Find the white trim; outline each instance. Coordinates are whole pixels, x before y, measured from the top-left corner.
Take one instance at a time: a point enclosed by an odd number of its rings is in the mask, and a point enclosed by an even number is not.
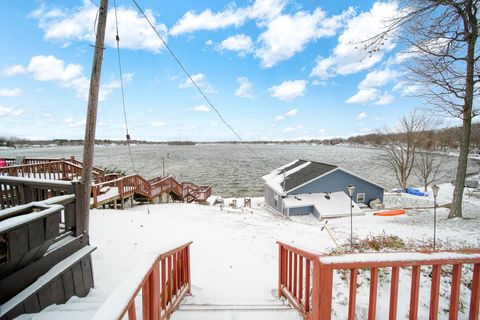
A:
[[[356,195],[356,200],[355,202],[365,203],[364,202],[366,198],[365,196],[366,196],[364,192],[358,192]],[[362,195],[363,200],[361,201],[359,200],[359,196]]]

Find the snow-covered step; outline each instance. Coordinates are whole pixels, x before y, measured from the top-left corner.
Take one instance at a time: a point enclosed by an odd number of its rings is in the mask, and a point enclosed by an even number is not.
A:
[[[210,320],[231,319],[240,320],[244,319],[285,320],[301,320],[302,318],[298,312],[283,301],[277,300],[255,301],[210,301],[206,303],[191,301],[187,298],[185,302],[181,304],[178,310],[174,312],[171,318],[173,320],[190,320],[201,319]]]
[[[187,310],[179,309],[173,313],[170,319],[175,320],[226,320],[230,319],[235,320],[250,320],[254,319],[269,320],[304,320],[296,310],[292,309],[283,310],[267,309],[237,310],[218,310],[214,309],[210,310]]]

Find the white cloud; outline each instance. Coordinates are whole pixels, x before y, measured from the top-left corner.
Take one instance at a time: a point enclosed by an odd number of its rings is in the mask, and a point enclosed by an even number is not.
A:
[[[298,109],[293,109],[287,112],[282,115],[279,115],[275,117],[275,121],[281,121],[285,119],[285,117],[293,117],[297,115],[298,113]]]
[[[52,55],[45,56],[43,55],[39,55],[31,58],[29,64],[25,67],[21,66],[25,72],[33,77],[33,79],[38,81],[53,82],[61,87],[71,89],[75,91],[78,98],[87,99],[90,81],[88,78],[83,75],[83,68],[80,64],[68,63],[68,64]],[[113,90],[120,87],[120,80],[112,80],[100,85],[99,100],[104,101]],[[126,73],[123,77],[124,83],[127,83],[132,79],[133,75],[132,73]]]
[[[308,43],[323,37],[329,37],[335,35],[337,30],[343,25],[344,20],[353,13],[353,9],[350,8],[339,15],[328,17],[324,11],[318,8],[311,13],[300,11],[292,15],[281,15],[269,22],[267,30],[258,37],[259,47],[254,54],[260,58],[262,66],[267,68],[276,65],[278,62],[289,59],[297,53],[303,51]]]
[[[10,108],[5,107],[1,106],[0,107],[0,117],[3,116],[10,114],[12,111],[12,109]]]
[[[390,104],[393,100],[393,96],[385,92],[383,95],[379,89],[377,88],[382,87],[396,79],[400,75],[394,70],[389,69],[391,68],[387,68],[382,70],[375,70],[368,73],[358,86],[359,90],[356,94],[347,100],[347,103],[360,103],[364,104],[376,100],[374,104],[381,105],[385,105]]]
[[[188,11],[181,19],[176,22],[169,32],[171,35],[175,36],[186,33],[191,33],[200,30],[215,30],[233,26],[238,27],[242,26],[247,20],[254,19],[261,25],[279,15],[285,6],[287,2],[286,0],[256,0],[251,6],[243,7],[238,7],[234,4],[230,4],[224,11],[218,12],[212,12],[209,8],[199,14],[194,11]]]
[[[409,96],[417,94],[420,90],[420,86],[416,84],[409,84],[405,81],[400,81],[393,87],[393,91],[396,91],[401,93],[401,95],[405,96]]]
[[[383,59],[384,54],[390,51],[396,46],[392,36],[385,40],[378,50],[370,51],[364,49],[362,42],[380,33],[388,24],[391,19],[400,15],[398,6],[396,2],[375,2],[370,11],[361,13],[349,20],[345,29],[338,39],[338,43],[329,57],[318,57],[316,65],[312,71],[310,76],[326,79],[339,74],[343,75],[355,73],[367,69],[371,67]]]
[[[22,95],[23,93],[21,89],[17,88],[13,89],[0,89],[0,97],[17,97]]]
[[[393,102],[394,98],[393,96],[387,93],[386,93],[379,97],[379,99],[374,103],[377,105],[387,105]]]
[[[35,80],[42,81],[50,81],[67,82],[72,80],[81,76],[83,69],[81,65],[71,63],[67,64],[62,60],[58,59],[52,55],[46,56],[40,55],[32,57],[29,64],[26,69],[28,73],[32,75]]]
[[[252,39],[244,34],[239,34],[230,37],[224,40],[218,45],[218,49],[221,50],[228,50],[238,52],[238,54],[242,56],[253,51],[253,44]]]
[[[358,85],[359,89],[364,89],[377,87],[381,87],[385,85],[398,77],[398,72],[389,68],[381,70],[376,70],[369,72],[363,81]]]
[[[16,109],[9,107],[5,107],[0,105],[0,117],[11,116],[17,117],[23,114],[25,110],[21,109]]]
[[[7,76],[13,76],[19,74],[23,74],[27,71],[25,69],[22,65],[16,64],[15,65],[9,66],[2,70],[2,75]]]
[[[247,98],[251,98],[253,97],[252,90],[253,85],[252,84],[247,77],[239,77],[236,79],[239,86],[235,91],[235,95],[240,97]]]
[[[286,101],[291,100],[299,96],[303,96],[306,90],[307,82],[306,80],[295,80],[291,81],[285,81],[279,85],[270,87],[268,90],[271,94],[271,96],[277,98],[277,99]]]
[[[24,114],[24,109],[19,109],[17,110],[12,113],[14,117],[15,116],[19,116]]]
[[[215,93],[216,91],[213,87],[208,81],[203,73],[199,73],[191,75],[191,79],[196,83],[198,87],[205,90],[206,92]],[[188,77],[186,80],[177,87],[182,88],[192,88],[195,86],[192,82]]]
[[[361,120],[367,118],[367,114],[366,112],[362,112],[358,114],[356,118],[356,120]]]
[[[367,89],[360,89],[357,94],[356,94],[348,99],[345,103],[359,103],[364,104],[368,102],[372,101],[378,98],[379,96],[379,90],[375,88],[371,88]]]
[[[298,113],[298,109],[293,109],[289,111],[284,114],[286,116],[293,117],[297,115]]]
[[[210,108],[204,105],[198,105],[200,106],[196,106],[192,108],[192,111],[201,112],[209,112],[210,110]]]
[[[43,6],[33,12],[31,16],[38,19],[40,28],[44,31],[44,39],[49,40],[58,41],[67,46],[73,41],[84,41],[94,43],[95,35],[93,31],[97,14],[98,8],[89,1],[85,0],[82,6],[75,7],[71,9],[49,9]],[[119,29],[120,43],[122,48],[138,50],[145,50],[153,52],[159,52],[163,44],[142,16],[134,8],[119,7],[117,10]],[[116,43],[115,16],[112,11],[107,17],[107,22],[105,44],[111,47],[116,47]],[[162,36],[167,40],[167,27],[163,24],[157,22],[152,10],[148,9],[144,12]]]
[[[282,130],[284,131],[281,132],[287,133],[291,133],[296,131],[296,128],[294,127],[288,127]]]
[[[167,125],[165,122],[161,122],[157,121],[159,122],[152,122],[149,124],[153,127],[163,127]]]

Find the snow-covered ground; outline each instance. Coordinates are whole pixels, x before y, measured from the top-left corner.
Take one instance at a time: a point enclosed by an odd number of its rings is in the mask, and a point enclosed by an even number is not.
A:
[[[290,244],[310,248],[317,252],[327,252],[336,246],[325,230],[321,231],[324,222],[309,216],[285,218],[277,215],[263,205],[262,199],[254,198],[251,209],[185,204],[167,204],[138,206],[124,210],[92,210],[91,215],[91,244],[98,247],[93,256],[95,287],[85,299],[73,297],[66,305],[52,306],[38,314],[22,318],[45,319],[89,319],[106,298],[119,284],[131,268],[150,253],[180,242],[193,241],[191,249],[193,296],[190,300],[198,303],[244,301],[264,301],[275,299],[277,284],[278,254],[277,239]],[[353,217],[354,235],[361,238],[382,233],[397,235],[406,241],[431,240],[433,233],[433,209],[409,209],[407,215],[392,217],[378,217],[368,213],[364,216]],[[437,234],[439,241],[454,246],[480,246],[480,199],[465,197],[465,219],[447,219],[448,211],[442,207],[437,210],[438,225]],[[403,195],[387,195],[385,202],[387,207],[425,207],[433,205],[433,198]],[[339,243],[346,243],[350,235],[350,217],[328,220],[329,229]],[[334,297],[335,315],[336,319],[344,319],[345,301],[349,291],[341,292],[346,284],[340,282],[335,285]],[[450,185],[441,185],[439,197],[439,204],[448,202],[452,191]],[[368,292],[364,295],[359,293],[358,301],[360,314],[364,313],[361,304],[367,302]],[[380,288],[379,300],[388,298],[389,285]],[[383,319],[382,315],[386,306],[379,302],[379,318]],[[420,295],[428,301],[428,292],[422,287]],[[236,206],[242,206],[243,200],[239,199]],[[407,302],[409,294],[401,294]],[[420,303],[420,311],[427,309]],[[226,199],[225,204],[230,203],[232,199]]]

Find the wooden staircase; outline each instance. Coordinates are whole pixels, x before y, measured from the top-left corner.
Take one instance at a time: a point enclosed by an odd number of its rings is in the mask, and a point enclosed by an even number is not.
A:
[[[195,302],[188,296],[177,310],[171,316],[170,320],[217,320],[230,319],[243,320],[258,319],[267,320],[301,320],[303,319],[296,309],[293,308],[281,300],[253,301],[219,301],[201,304]]]
[[[125,200],[134,198],[140,201],[148,202],[152,202],[163,194],[168,194],[175,200],[190,203],[199,203],[204,204],[212,193],[211,186],[197,185],[189,182],[185,183],[181,183],[171,176],[165,177],[158,177],[148,180],[138,174],[126,176],[120,176],[116,174],[106,174],[104,170],[94,167],[93,170],[93,177],[91,207],[96,208],[103,205],[113,205],[117,208],[117,202],[123,209]],[[9,176],[38,179],[70,181],[80,179],[82,170],[83,163],[72,157],[68,159],[63,158],[47,159],[22,159],[22,164],[16,164],[16,159],[5,159],[8,166],[4,167],[0,167],[0,176]]]

